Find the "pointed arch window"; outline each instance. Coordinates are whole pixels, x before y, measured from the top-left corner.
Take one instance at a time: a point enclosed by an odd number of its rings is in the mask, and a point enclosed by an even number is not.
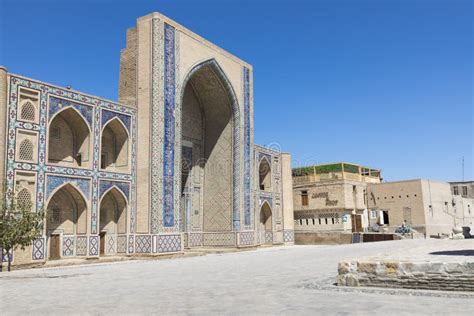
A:
[[[21,120],[31,121],[35,121],[35,114],[36,110],[34,104],[29,101],[28,101],[24,103],[21,108],[20,117]]]
[[[24,139],[20,144],[19,149],[19,158],[22,160],[29,161],[33,161],[33,149],[34,147],[32,142],[28,139]]]

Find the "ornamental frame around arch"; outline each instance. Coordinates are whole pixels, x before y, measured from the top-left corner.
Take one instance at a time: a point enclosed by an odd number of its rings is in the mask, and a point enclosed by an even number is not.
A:
[[[257,175],[259,176],[257,184],[258,185],[258,189],[260,189],[260,166],[263,160],[267,160],[266,161],[269,167],[270,178],[271,184],[271,189],[273,186],[273,170],[271,162],[268,158],[268,157],[264,155],[259,159],[257,167]]]
[[[232,185],[232,227],[233,231],[240,231],[240,212],[239,207],[240,203],[240,181],[241,177],[240,173],[240,121],[240,108],[236,94],[234,89],[223,69],[222,69],[214,57],[203,61],[200,61],[191,66],[180,86],[179,105],[182,107],[184,95],[184,91],[189,81],[193,76],[197,72],[203,68],[209,66],[218,79],[219,82],[225,91],[231,107],[232,117],[231,115],[232,125],[232,178],[233,178]],[[180,182],[181,176],[181,168],[179,167],[175,173]],[[179,146],[181,146],[181,140],[179,140]],[[181,122],[181,117],[178,118]]]
[[[65,107],[58,111],[52,116],[47,120],[47,139],[45,148],[46,160],[47,164],[49,161],[49,148],[50,130],[53,120],[61,113],[69,109],[71,109],[75,111],[80,117],[88,128],[88,133],[89,137],[88,146],[89,158],[88,156],[89,161],[93,160],[91,156],[91,143],[93,143],[93,134],[92,129],[87,120],[76,108],[70,105],[70,106]]]
[[[274,218],[273,213],[273,209],[269,202],[266,200],[264,200],[262,204],[260,206],[258,214],[259,214],[258,218],[260,219],[261,213],[265,204],[267,204],[268,207],[270,211],[271,220],[271,224],[272,230],[272,232],[274,228],[274,224],[273,222]]]
[[[48,208],[51,201],[55,194],[67,186],[70,186],[79,193],[80,197],[82,198],[86,208],[84,211],[86,212],[86,233],[87,231],[87,224],[89,221],[89,217],[91,214],[91,208],[90,201],[85,197],[83,192],[73,183],[63,183],[53,190],[48,197],[49,198],[45,201],[46,209]],[[74,235],[77,235],[77,226],[76,228],[78,216],[77,211],[77,207],[74,211],[74,215],[76,219],[76,222],[74,228]],[[45,223],[45,228],[48,219],[46,218],[44,219]],[[77,204],[76,201],[72,200],[74,204]],[[61,247],[62,247],[62,242],[60,246]],[[62,253],[62,249],[61,248],[61,253]],[[62,232],[61,235],[63,235]]]
[[[131,153],[131,137],[130,132],[121,119],[120,119],[116,116],[110,119],[102,125],[100,130],[99,147],[99,158],[98,156],[99,164],[99,169],[103,170],[107,170],[100,168],[100,167],[102,163],[102,141],[103,133],[106,127],[115,120],[117,120],[121,125],[125,131],[127,135],[127,168],[131,168],[131,160],[129,164],[129,160]],[[127,202],[128,204],[128,198],[127,200],[126,198]]]
[[[129,200],[121,189],[115,185],[110,186],[107,190],[103,192],[100,198],[98,204],[100,208],[100,204],[101,204],[104,197],[108,192],[115,188],[122,196],[125,200],[127,204],[127,208],[128,210]]]
[[[100,223],[100,213],[102,202],[104,198],[108,193],[114,189],[119,192],[119,193],[124,199],[126,204],[125,207],[125,213],[126,211],[125,218],[125,224],[126,232],[128,231],[128,227],[130,212],[130,203],[128,199],[125,195],[123,191],[115,185],[113,185],[105,191],[100,198],[97,205],[98,205],[98,209],[97,222]]]
[[[84,194],[81,189],[77,187],[74,183],[70,182],[68,182],[60,185],[52,191],[50,192],[48,197],[46,201],[45,200],[45,205],[48,206],[51,201],[52,197],[60,190],[65,187],[69,185],[73,187],[80,195],[87,207],[87,209],[88,211],[90,206],[89,203],[90,202],[89,200]]]

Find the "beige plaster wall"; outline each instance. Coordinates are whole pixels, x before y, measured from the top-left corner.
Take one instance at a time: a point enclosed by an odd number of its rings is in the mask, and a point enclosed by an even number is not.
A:
[[[149,232],[150,194],[150,156],[152,144],[150,138],[151,97],[151,49],[152,45],[151,40],[151,20],[138,20],[137,27],[138,48],[137,73],[137,105],[138,109],[137,120],[138,124],[137,147],[137,184],[137,222],[137,233],[145,233]]]
[[[440,182],[428,180],[421,180],[423,193],[424,209],[424,213],[426,220],[426,232],[427,236],[441,234],[451,234],[453,226],[462,223],[461,214],[455,214],[457,213],[452,203],[453,198],[451,192],[451,188],[449,183]],[[431,204],[431,211],[429,207]]]
[[[425,207],[422,192],[421,180],[413,180],[411,181],[406,181],[392,182],[377,184],[369,184],[367,188],[368,192],[368,203],[369,209],[388,210],[389,218],[389,226],[400,226],[404,220],[416,229],[421,229],[425,224]],[[402,210],[407,207],[411,209],[411,218],[405,218]],[[375,223],[379,220],[378,216],[377,219],[371,218],[371,224]]]

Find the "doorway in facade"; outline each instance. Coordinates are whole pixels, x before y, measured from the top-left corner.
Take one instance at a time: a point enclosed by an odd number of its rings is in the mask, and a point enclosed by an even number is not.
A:
[[[215,61],[208,61],[194,68],[190,73],[184,83],[183,87],[181,124],[182,128],[181,141],[182,146],[181,173],[181,231],[187,231],[220,232],[231,231],[233,227],[232,199],[233,195],[233,126],[231,96],[225,84],[225,76]]]
[[[388,227],[389,223],[389,216],[388,211],[383,211],[383,217],[384,225],[387,225]]]
[[[105,193],[100,202],[100,255],[104,255],[107,253],[112,254],[115,252],[114,248],[115,240],[117,239],[117,235],[126,233],[127,209],[127,200],[121,190],[114,186]],[[108,245],[110,249],[106,250]],[[107,242],[111,242],[110,246]]]
[[[49,238],[50,249],[49,256],[50,259],[57,259],[61,258],[61,242],[62,238],[59,236],[71,238],[78,235],[86,235],[87,229],[87,203],[80,191],[76,187],[69,183],[67,183],[55,191],[49,201],[47,206],[48,214],[46,222],[46,231]],[[72,255],[66,252],[66,255]]]
[[[50,244],[49,251],[49,259],[52,260],[56,260],[60,259],[60,235],[58,234],[51,234],[49,240]]]
[[[260,212],[259,230],[260,232],[260,240],[262,244],[272,244],[273,242],[272,223],[272,211],[270,205],[265,201],[261,207]]]

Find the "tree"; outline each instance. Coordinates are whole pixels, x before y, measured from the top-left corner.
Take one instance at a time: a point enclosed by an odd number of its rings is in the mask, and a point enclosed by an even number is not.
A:
[[[31,201],[18,201],[16,196],[9,199],[5,189],[1,199],[0,212],[0,248],[2,248],[2,256],[6,254],[8,261],[8,271],[11,271],[11,261],[13,252],[19,248],[23,250],[32,244],[34,240],[41,236],[43,231],[44,220],[46,213],[44,209],[40,209],[35,212],[31,210],[33,205]],[[0,270],[1,272],[2,262],[0,262]]]

